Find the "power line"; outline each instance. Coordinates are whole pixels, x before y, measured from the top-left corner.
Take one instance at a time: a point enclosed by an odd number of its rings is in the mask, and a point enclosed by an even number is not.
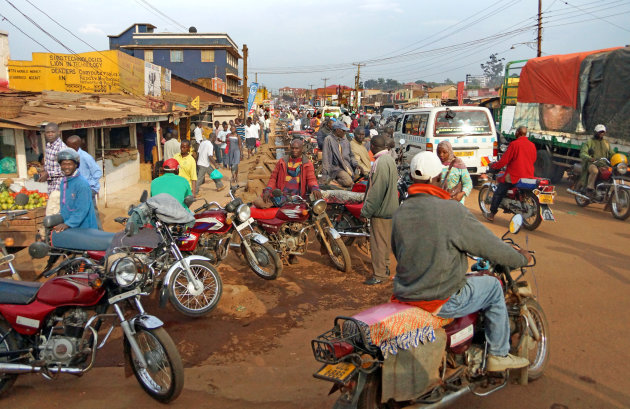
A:
[[[153,10],[165,18],[169,20],[184,30],[187,30],[187,27],[179,23],[175,20],[152,5],[146,0],[138,0],[140,1],[148,6]]]
[[[616,27],[624,31],[629,32],[630,32],[630,30],[604,19],[603,17],[600,17],[588,11],[581,9],[581,8],[574,5],[570,4],[566,1],[562,1],[563,3],[567,5],[575,8],[583,12],[593,16],[598,19],[603,21]]]
[[[46,50],[51,53],[53,52],[36,40],[17,26],[11,22],[8,18],[0,14],[0,18],[1,17],[3,21],[6,21],[12,26],[23,34],[34,42],[36,43]]]

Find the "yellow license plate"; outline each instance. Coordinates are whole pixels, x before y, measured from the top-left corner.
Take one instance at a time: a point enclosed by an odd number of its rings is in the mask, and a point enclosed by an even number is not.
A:
[[[318,378],[334,382],[346,383],[348,380],[354,373],[356,369],[356,366],[350,363],[344,362],[336,364],[328,364],[322,367],[314,376]]]
[[[474,151],[454,151],[454,155],[459,157],[460,156],[474,156]]]
[[[553,204],[554,198],[555,197],[551,194],[545,194],[541,193],[538,197],[540,203],[549,204]]]

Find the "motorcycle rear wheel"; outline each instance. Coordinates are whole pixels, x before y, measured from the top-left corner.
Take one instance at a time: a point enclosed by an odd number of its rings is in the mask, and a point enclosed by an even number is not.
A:
[[[219,302],[222,292],[222,281],[217,271],[209,262],[201,260],[193,260],[189,262],[190,268],[194,276],[201,281],[204,287],[201,293],[196,295],[192,294],[189,286],[193,286],[187,279],[185,270],[181,267],[173,274],[168,287],[169,298],[174,308],[186,316],[195,317],[202,316],[214,309]]]
[[[490,206],[492,201],[493,195],[493,191],[487,186],[485,186],[480,189],[478,196],[478,203],[480,209],[484,215],[490,213]]]
[[[326,247],[330,258],[333,263],[337,269],[343,272],[349,272],[351,269],[351,259],[347,248],[342,239],[340,238],[334,239],[329,229],[325,229],[325,236],[324,240],[328,241],[332,252]]]
[[[181,357],[171,337],[163,328],[149,329],[137,327],[134,337],[147,363],[147,368],[140,368],[132,348],[127,344],[125,349],[134,374],[137,380],[146,393],[156,400],[163,403],[171,402],[179,396],[183,388],[184,382],[184,370]]]
[[[357,409],[383,409],[388,407],[381,403],[381,382],[380,369],[375,373],[368,375],[365,386],[360,395],[357,404]]]
[[[254,254],[255,258],[252,259],[242,243],[241,246],[241,251],[252,271],[260,277],[266,280],[274,280],[280,275],[283,269],[283,266],[279,256],[269,242],[262,244],[260,244],[246,238],[251,249]]]
[[[611,206],[611,212],[613,216],[617,219],[622,220],[626,220],[630,215],[630,193],[625,189],[618,189],[617,195],[619,200],[616,200],[614,194],[613,196]]]
[[[529,207],[533,208],[533,215],[529,217],[523,217],[523,226],[528,230],[532,231],[539,227],[542,221],[540,206],[538,199],[531,191],[525,191],[524,196],[523,203]]]
[[[0,320],[0,339],[3,339],[0,343],[0,352],[6,352],[18,349],[16,340],[14,334],[10,332],[10,328],[6,322]],[[17,378],[18,374],[0,374],[0,396],[6,393],[12,386]],[[10,362],[9,357],[0,357],[0,362],[6,363]]]
[[[357,225],[354,221],[352,216],[344,212],[332,212],[328,214],[334,228],[338,231],[357,231],[352,228]],[[346,236],[342,236],[342,240],[347,247],[351,246],[354,243],[355,239],[354,237]]]

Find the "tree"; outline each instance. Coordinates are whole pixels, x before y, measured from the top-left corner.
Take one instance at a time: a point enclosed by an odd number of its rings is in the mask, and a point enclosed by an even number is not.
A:
[[[503,62],[506,58],[497,58],[498,53],[494,53],[490,55],[488,62],[480,65],[484,73],[489,80],[488,83],[489,86],[494,87],[501,85],[503,78],[504,65]]]
[[[449,78],[447,78],[444,82],[445,85],[454,85],[455,83]]]

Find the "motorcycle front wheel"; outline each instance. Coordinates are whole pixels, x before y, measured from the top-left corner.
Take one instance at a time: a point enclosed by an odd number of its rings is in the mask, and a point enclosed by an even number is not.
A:
[[[490,213],[490,208],[493,196],[493,191],[487,186],[485,186],[480,189],[478,196],[478,203],[480,209],[484,215]]]
[[[147,368],[141,368],[138,359],[126,338],[125,352],[128,356],[134,375],[143,389],[154,399],[163,403],[168,403],[177,398],[183,389],[184,379],[184,370],[181,357],[172,339],[163,328],[149,329],[137,327],[134,337],[147,364]]]
[[[185,270],[180,267],[174,273],[170,281],[168,289],[169,298],[173,306],[180,312],[185,315],[192,317],[198,317],[206,314],[216,307],[222,294],[222,281],[217,271],[209,262],[201,260],[193,260],[189,262],[190,269],[194,277],[202,283],[202,288],[195,289],[193,283],[189,282]]]
[[[251,269],[260,277],[266,280],[272,280],[277,278],[283,270],[283,265],[277,253],[269,242],[262,244],[257,243],[245,237],[245,239],[254,255],[253,259],[245,247],[245,243],[241,244],[241,251]]]
[[[7,323],[0,321],[0,339],[2,340],[0,343],[0,352],[7,352],[14,351],[18,349],[14,333],[10,329]],[[5,394],[12,386],[15,382],[17,375],[15,374],[0,374],[0,395]],[[0,357],[0,362],[6,363],[13,362],[6,356],[4,357]]]
[[[541,224],[542,220],[538,198],[530,191],[524,192],[523,203],[527,207],[525,208],[531,209],[532,214],[528,217],[523,216],[523,225],[526,229],[534,231]]]
[[[527,358],[530,362],[528,369],[528,380],[536,380],[542,376],[549,360],[550,349],[549,348],[549,330],[547,318],[541,306],[533,299],[527,299],[525,303],[530,314],[533,320],[529,325],[535,325],[540,335],[540,341],[536,341],[533,337],[531,331],[525,323],[525,336],[528,337],[525,344],[527,348],[525,351],[521,351],[519,355]]]
[[[626,220],[630,215],[630,193],[625,189],[618,189],[616,199],[614,193],[612,197],[611,210],[612,215],[617,219],[622,220]]]
[[[326,247],[328,253],[333,263],[337,269],[343,272],[349,272],[351,269],[351,259],[348,250],[346,246],[341,238],[333,238],[331,233],[329,229],[325,229],[325,237],[322,239],[327,241],[330,246],[331,251]]]

